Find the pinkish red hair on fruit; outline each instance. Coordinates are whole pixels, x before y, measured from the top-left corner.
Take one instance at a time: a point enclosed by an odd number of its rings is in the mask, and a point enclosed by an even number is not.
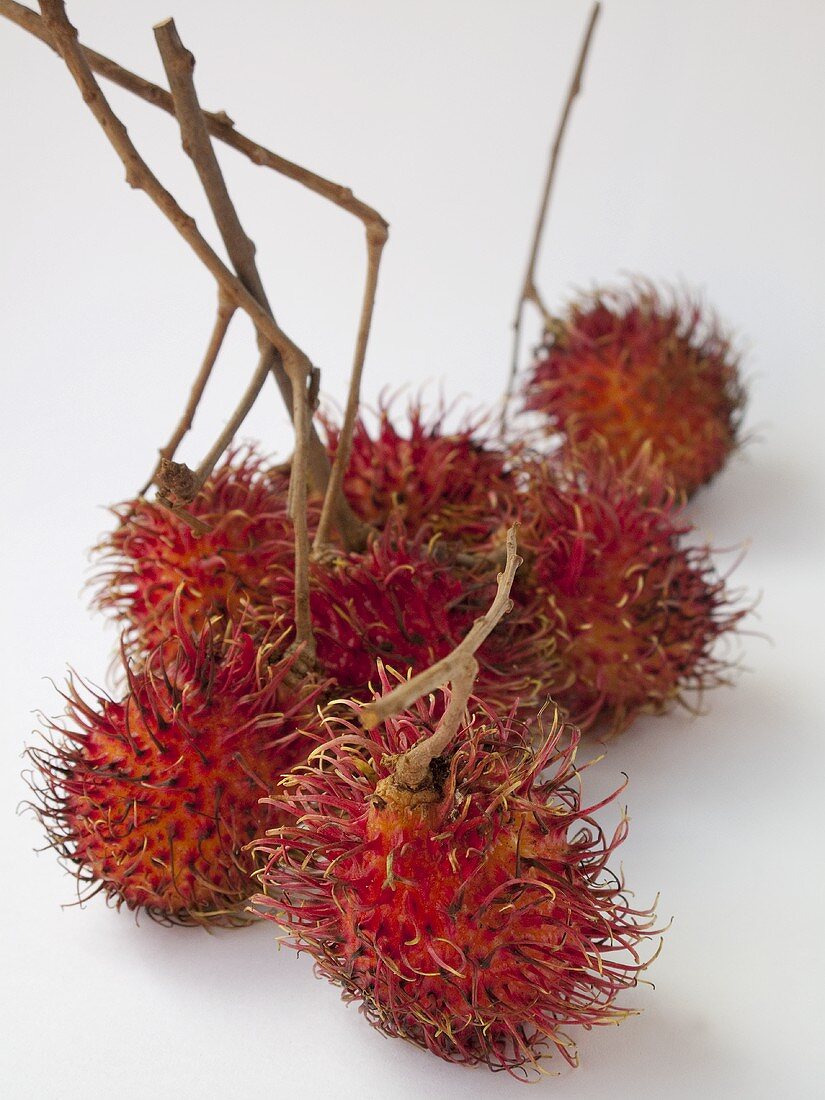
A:
[[[296,686],[290,676],[298,655],[284,655],[282,645],[258,644],[238,627],[216,640],[207,626],[197,637],[189,637],[178,615],[178,631],[137,672],[126,666],[127,692],[119,701],[98,694],[88,699],[70,682],[64,721],[50,723],[46,744],[28,750],[35,767],[32,780],[37,810],[53,846],[77,877],[81,901],[101,891],[114,906],[143,911],[163,923],[245,924],[244,904],[249,894],[253,860],[245,846],[278,818],[260,799],[276,790],[284,772],[307,755],[317,730],[317,685]]]
[[[605,445],[592,446],[549,458],[536,458],[525,463],[520,542],[526,563],[516,580],[513,599],[533,607],[555,643],[556,665],[547,668],[546,690],[580,727],[597,726],[602,732],[619,733],[640,714],[661,712],[728,679],[732,666],[730,651],[719,647],[729,641],[748,608],[739,607],[707,546],[689,542],[692,526],[684,519],[678,495],[646,446],[628,463],[616,464]]]
[[[371,1023],[387,1035],[402,1037],[448,1060],[531,1076],[554,1050],[573,1063],[576,1051],[566,1029],[618,1022],[632,1010],[619,1002],[656,951],[651,945],[653,912],[633,906],[610,863],[628,828],[625,817],[609,839],[580,801],[574,758],[578,737],[573,729],[554,724],[535,748],[525,727],[497,716],[475,699],[452,749],[431,762],[428,783],[413,792],[393,783],[396,759],[430,734],[449,701],[448,692],[383,723],[366,737],[352,721],[329,718],[325,743],[287,777],[276,808],[294,819],[257,845],[268,861],[259,876],[264,891],[254,899],[256,910],[288,929],[288,943],[314,957],[317,971],[342,987],[345,1000],[357,1002]]]
[[[739,358],[715,317],[689,295],[656,288],[639,280],[621,288],[599,289],[573,300],[562,315],[552,320],[524,383],[525,407],[546,417],[547,427],[575,447],[599,436],[617,461],[627,461],[647,443],[678,489],[690,494],[716,476],[739,443],[745,396],[739,368]]]

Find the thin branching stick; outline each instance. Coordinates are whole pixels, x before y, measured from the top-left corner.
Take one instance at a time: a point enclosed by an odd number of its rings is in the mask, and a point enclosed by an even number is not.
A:
[[[531,302],[539,311],[547,324],[551,319],[536,286],[536,266],[564,136],[573,105],[582,88],[582,80],[591,40],[600,12],[599,0],[593,5],[565,102],[557,126],[551,150],[525,273],[512,324],[513,334],[512,351],[509,374],[501,416],[501,431],[505,431],[507,411],[513,395],[518,366],[524,308],[527,302]]]
[[[63,0],[39,0],[48,30],[58,51],[64,59],[87,104],[125,166],[127,182],[133,187],[144,191],[173,225],[214,277],[228,298],[247,313],[258,331],[279,353],[288,381],[290,375],[308,376],[312,368],[306,356],[278,326],[275,321],[213,250],[198,229],[194,219],[184,211],[151,171],[137,151],[126,130],[105,99],[78,45],[76,31],[67,18]]]
[[[383,721],[406,710],[420,697],[451,682],[458,701],[455,707],[449,707],[434,734],[404,755],[408,761],[412,752],[413,770],[421,774],[418,782],[408,782],[411,773],[406,772],[405,786],[415,787],[423,778],[431,760],[442,753],[455,733],[472,687],[477,670],[474,655],[500,621],[513,607],[510,593],[516,572],[522,561],[517,552],[516,525],[509,529],[506,539],[506,561],[503,571],[498,575],[497,591],[489,610],[476,620],[465,637],[452,652],[422,672],[403,682],[386,695],[364,707],[360,714],[361,725],[369,731]]]
[[[293,180],[355,216],[363,223],[367,234],[368,267],[364,300],[359,328],[350,393],[358,392],[372,313],[380,255],[388,230],[387,222],[371,207],[353,195],[352,191],[284,158],[235,130],[233,122],[225,112],[202,112],[205,124],[210,134],[249,158],[253,163],[267,167]],[[78,44],[89,67],[100,75],[170,114],[176,114],[173,96],[164,89],[131,72],[103,54]],[[0,14],[24,29],[59,53],[43,18],[14,0],[0,0]],[[348,508],[340,484],[336,492],[327,494],[330,502],[325,523],[328,530],[330,512],[335,511],[336,523],[347,545],[354,548],[363,542],[363,525],[359,524]],[[310,478],[316,489],[324,490],[328,479],[328,463],[314,427],[310,424],[309,445]],[[343,457],[348,457],[347,438],[351,440],[352,427],[345,437],[346,419],[339,443],[345,442]],[[279,377],[275,376],[291,410],[283,372]],[[352,401],[348,398],[348,411]]]
[[[172,460],[186,433],[191,429],[196,411],[218,356],[236,307],[219,288],[216,317],[208,345],[199,371],[193,383],[187,403],[180,420],[169,440],[159,451],[160,459]],[[142,486],[139,495],[145,495],[158,475],[161,465],[160,460],[148,481]]]
[[[388,228],[386,221],[371,207],[353,195],[352,191],[284,158],[235,130],[234,123],[225,111],[207,112],[203,113],[210,134],[249,158],[254,163],[271,169],[291,179],[355,216],[366,226]],[[171,94],[163,88],[133,73],[106,56],[85,46],[79,45],[90,69],[111,82],[170,114],[175,116],[175,108]],[[42,17],[30,9],[14,0],[0,0],[0,14],[58,52]]]
[[[309,540],[307,518],[307,469],[308,437],[310,425],[309,404],[307,390],[308,378],[302,385],[293,384],[295,444],[290,477],[289,500],[289,511],[295,533],[295,567],[294,592],[296,643],[304,646],[304,657],[310,661],[315,656],[315,646],[311,620],[309,593]]]
[[[231,262],[242,282],[262,306],[272,313],[255,260],[256,247],[244,230],[230,196],[208,132],[205,118],[198,99],[194,84],[195,58],[182,42],[173,19],[168,19],[154,26],[154,34],[170,87],[176,116],[180,127],[183,148],[194,164]]]
[[[209,135],[194,85],[195,58],[182,43],[173,20],[169,19],[155,26],[155,37],[170,87],[181,133],[183,148],[192,160],[200,179],[231,262],[242,282],[269,316],[273,315],[255,259],[255,245],[244,229],[228,190]],[[307,496],[309,429],[307,386],[311,375],[300,373],[290,377],[293,404],[292,415],[296,440],[291,472],[289,500],[295,540],[295,605],[296,641],[312,647],[313,637],[309,611]],[[247,393],[248,400],[239,406],[235,416],[197,472],[198,483],[202,485],[255,400],[275,359],[275,349],[259,331],[258,338],[260,358],[258,370]]]
[[[314,549],[319,552],[329,541],[329,534],[341,502],[346,500],[343,488],[344,477],[349,463],[355,424],[360,404],[360,388],[377,287],[378,273],[382,251],[387,239],[387,229],[380,226],[367,226],[368,268],[347,402],[336,453],[332,466],[314,542]]]

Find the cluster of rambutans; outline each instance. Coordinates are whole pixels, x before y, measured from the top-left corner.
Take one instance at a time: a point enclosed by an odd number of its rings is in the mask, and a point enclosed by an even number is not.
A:
[[[122,628],[118,699],[69,686],[66,719],[52,725],[47,746],[33,749],[40,817],[86,891],[169,922],[235,925],[260,914],[278,921],[379,1028],[454,1061],[530,1070],[546,1048],[574,1057],[565,1027],[613,1022],[626,1012],[616,1001],[644,966],[654,916],[631,906],[608,862],[627,825],[609,840],[580,801],[573,762],[580,728],[611,735],[724,677],[715,642],[740,620],[708,549],[689,541],[682,499],[718,471],[736,441],[743,396],[731,347],[694,309],[637,287],[580,301],[550,328],[525,385],[526,408],[543,413],[559,446],[544,449],[493,441],[488,419],[453,429],[415,404],[403,424],[384,406],[375,431],[358,421],[344,487],[350,506],[372,531],[363,551],[328,549],[310,563],[310,602],[315,652],[296,650],[293,608],[294,545],[287,504],[288,470],[272,466],[253,448],[233,451],[189,506],[206,531],[199,535],[161,503],[139,498],[115,509],[116,529],[103,541],[97,602]],[[450,749],[434,758],[414,789],[397,780],[397,761],[440,726],[452,698],[445,684],[365,735],[357,721],[376,694],[450,656],[492,602],[504,560],[507,530],[517,524],[521,565],[511,591],[512,609],[479,649],[475,689]],[[330,454],[339,446],[338,428],[326,422]],[[310,501],[309,528],[317,526],[317,502]]]

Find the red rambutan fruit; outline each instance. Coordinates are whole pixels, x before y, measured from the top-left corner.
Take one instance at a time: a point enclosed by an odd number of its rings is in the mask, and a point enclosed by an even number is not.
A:
[[[431,761],[427,785],[414,791],[394,785],[396,757],[430,734],[449,697],[447,690],[378,727],[374,740],[344,718],[327,718],[329,739],[285,779],[279,807],[294,818],[257,845],[269,862],[257,873],[265,892],[252,900],[256,910],[287,928],[289,944],[314,956],[317,972],[344,988],[344,1000],[358,1002],[370,1022],[387,1035],[401,1037],[451,1062],[486,1065],[527,1077],[539,1071],[538,1060],[555,1049],[575,1064],[575,1049],[564,1028],[614,1023],[630,1013],[615,1002],[646,965],[639,948],[652,933],[653,911],[633,909],[608,861],[628,830],[625,817],[609,841],[590,815],[598,807],[582,808],[573,763],[578,734],[555,725],[536,750],[520,724],[501,720],[474,699],[452,751]]]
[[[119,523],[96,549],[105,567],[97,582],[96,606],[112,613],[124,632],[125,644],[132,654],[151,651],[172,633],[174,603],[187,630],[196,634],[207,621],[220,633],[227,623],[258,618],[265,629],[272,620],[272,593],[281,578],[294,576],[294,535],[286,504],[288,478],[282,473],[274,475],[252,448],[230,453],[213,473],[188,509],[210,529],[198,536],[164,505],[140,498],[114,508]]]
[[[369,685],[378,659],[400,674],[428,667],[451,651],[490,602],[496,586],[496,566],[485,559],[463,554],[461,562],[455,561],[449,546],[406,537],[399,517],[391,517],[385,529],[372,535],[365,552],[345,554],[313,561],[310,570],[310,606],[320,675],[333,679],[341,693],[366,700],[372,696]],[[487,640],[477,656],[480,664],[478,691],[487,702],[505,712],[517,704],[522,714],[545,704],[544,685],[554,662],[553,645],[541,623],[534,620],[531,608],[519,606]],[[285,585],[277,609],[286,622],[292,618],[293,592]]]
[[[658,713],[690,693],[723,683],[730,664],[715,652],[717,640],[734,629],[747,610],[735,606],[708,547],[685,542],[692,526],[681,518],[679,496],[645,447],[632,463],[617,467],[603,447],[590,447],[585,451],[567,454],[564,462],[540,459],[527,466],[519,540],[526,564],[515,584],[513,598],[537,601],[556,643],[559,677],[547,683],[552,697],[582,729],[597,722],[610,733],[622,732],[640,712]]]
[[[31,781],[36,798],[35,809],[47,829],[52,845],[78,879],[81,902],[101,891],[114,906],[144,911],[164,923],[246,924],[243,906],[249,895],[253,858],[244,846],[281,819],[258,801],[275,790],[284,772],[305,756],[313,744],[318,688],[296,689],[289,675],[296,658],[265,642],[257,648],[250,636],[235,627],[216,648],[208,627],[195,639],[182,630],[153,654],[140,672],[126,668],[128,691],[120,702],[98,695],[87,701],[71,681],[66,698],[68,706],[64,724],[50,723],[48,745],[28,750],[36,769]]]
[[[552,322],[524,386],[526,408],[546,415],[552,430],[559,432],[573,445],[586,444],[595,434],[602,437],[616,460],[629,460],[648,441],[678,489],[690,494],[718,473],[737,444],[745,399],[738,358],[715,318],[694,300],[674,292],[661,293],[645,282],[637,282],[624,289],[597,290],[571,303],[562,317]]]
[[[399,515],[409,536],[439,534],[448,540],[471,546],[487,539],[492,531],[506,525],[513,485],[507,452],[484,440],[485,420],[468,421],[453,432],[445,428],[446,411],[442,409],[428,417],[419,401],[410,405],[403,428],[392,421],[388,404],[380,407],[377,433],[373,436],[363,420],[356,421],[350,460],[343,487],[351,507],[362,520],[382,529],[391,515]],[[338,444],[339,428],[327,418],[325,426],[330,453],[334,456]]]

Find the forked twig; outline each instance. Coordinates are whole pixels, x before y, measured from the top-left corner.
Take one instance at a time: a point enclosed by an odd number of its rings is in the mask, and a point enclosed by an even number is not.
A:
[[[516,572],[522,561],[517,552],[516,525],[509,529],[506,539],[506,562],[503,570],[498,576],[497,592],[488,611],[476,620],[465,637],[451,653],[422,672],[403,682],[386,695],[364,707],[360,715],[362,726],[369,731],[383,721],[406,710],[420,697],[451,682],[452,691],[450,702],[435,732],[428,738],[414,746],[397,761],[394,778],[395,784],[415,790],[425,781],[431,761],[446,750],[458,729],[478,670],[474,655],[500,621],[513,607],[510,593]]]
[[[243,283],[269,315],[273,315],[255,260],[255,245],[244,230],[229,193],[209,135],[194,85],[195,58],[182,43],[173,20],[169,19],[155,26],[155,36],[170,87],[181,132],[183,148],[192,160],[200,179],[231,262]],[[307,521],[307,491],[310,438],[310,425],[307,387],[315,373],[307,359],[305,367],[290,375],[293,421],[295,432],[295,450],[291,471],[289,495],[289,513],[293,524],[295,543],[295,607],[296,641],[314,652],[314,641],[309,610],[309,547]],[[259,367],[236,414],[196,473],[201,486],[255,401],[275,360],[272,344],[259,331],[258,340],[260,354]]]
[[[500,424],[502,433],[505,429],[507,411],[513,395],[518,366],[524,308],[527,302],[531,302],[539,311],[547,324],[551,318],[536,287],[535,269],[564,136],[574,101],[581,91],[583,74],[592,37],[601,9],[598,0],[593,5],[566,98],[557,126],[549,157],[548,166],[534,230],[526,269],[512,325],[513,337],[511,361]]]
[[[193,219],[185,213],[174,198],[162,185],[139,155],[126,130],[105,99],[78,45],[76,32],[66,16],[63,0],[40,0],[41,8],[53,41],[79,87],[87,104],[123,162],[131,185],[144,191],[168,218],[213,275],[229,298],[248,313],[260,335],[273,347],[265,349],[262,358],[275,354],[279,356],[290,385],[290,396],[299,391],[294,403],[295,411],[306,408],[306,388],[312,369],[308,358],[282,331],[268,312],[219,258],[200,233]],[[307,437],[303,411],[298,416],[304,426],[299,430],[299,442],[306,454]],[[299,493],[306,499],[306,457],[299,463],[304,481]]]
[[[123,163],[129,185],[146,193],[173,225],[210,272],[230,299],[248,314],[256,328],[277,350],[283,362],[285,371],[289,374],[288,362],[306,364],[306,356],[277,325],[272,318],[214,251],[199,231],[194,219],[184,211],[140,157],[125,128],[104,97],[78,45],[76,31],[67,18],[63,0],[39,0],[47,27],[57,48],[79,88],[85,101]]]
[[[208,133],[246,156],[255,164],[267,167],[291,179],[357,217],[364,225],[367,235],[368,271],[350,391],[358,391],[372,312],[381,251],[388,232],[387,222],[375,210],[353,195],[352,191],[282,157],[235,130],[234,124],[227,114],[222,112],[201,112]],[[78,43],[78,47],[90,68],[107,79],[170,114],[176,115],[176,106],[172,95],[164,89],[131,72],[109,58]],[[43,18],[14,0],[0,0],[0,13],[60,53]],[[336,524],[347,546],[354,548],[363,541],[363,526],[354,517],[339,486],[337,493],[328,495],[330,502],[327,512],[334,511]],[[329,475],[329,463],[314,428],[310,424],[309,441],[310,478],[317,490],[324,491]],[[278,376],[279,384],[291,413],[292,408],[282,371]],[[344,441],[344,458],[348,448],[343,429],[338,451]]]
[[[387,223],[374,209],[353,195],[352,191],[284,158],[235,130],[234,123],[225,111],[203,113],[211,135],[234,148],[258,165],[267,167],[291,179],[359,218],[364,224],[387,227]],[[133,73],[108,57],[84,45],[80,45],[89,67],[104,78],[170,114],[175,116],[175,108],[171,94],[163,88]],[[42,18],[35,12],[14,0],[0,0],[0,14],[22,28],[59,53]]]

